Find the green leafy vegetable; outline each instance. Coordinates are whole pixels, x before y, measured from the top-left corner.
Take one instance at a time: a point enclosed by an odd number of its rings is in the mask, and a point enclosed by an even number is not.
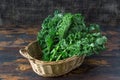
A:
[[[55,11],[53,15],[50,15],[44,20],[42,24],[42,28],[38,33],[37,39],[42,50],[43,57],[43,60],[48,61],[56,61],[64,59],[69,57],[76,56],[86,55],[89,56],[95,54],[93,53],[98,53],[103,50],[105,50],[105,46],[104,46],[107,41],[107,38],[101,34],[99,25],[95,24],[86,25],[85,21],[84,20],[84,16],[78,13],[79,14],[63,13],[59,12],[61,11]]]
[[[66,14],[63,16],[61,24],[58,26],[58,33],[60,38],[64,38],[66,33],[67,33],[68,30],[71,24],[72,18],[72,14],[68,13],[69,14]]]

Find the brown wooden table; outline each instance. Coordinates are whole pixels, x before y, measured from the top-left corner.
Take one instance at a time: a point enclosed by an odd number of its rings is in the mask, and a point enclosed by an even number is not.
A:
[[[37,32],[39,29],[38,27],[34,27],[16,26],[0,26],[0,80],[120,80],[120,26],[113,27],[107,26],[103,26],[101,27],[103,34],[107,36],[108,38],[107,48],[109,48],[105,51],[100,53],[100,55],[96,55],[88,57],[87,56],[83,64],[78,68],[65,75],[59,77],[53,78],[44,78],[40,76],[33,72],[31,67],[27,60],[28,59],[23,58],[19,53],[19,49],[22,48],[32,41],[36,39]]]

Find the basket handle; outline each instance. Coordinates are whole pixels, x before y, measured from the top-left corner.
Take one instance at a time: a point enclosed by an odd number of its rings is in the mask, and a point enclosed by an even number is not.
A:
[[[21,55],[25,57],[26,58],[28,58],[28,53],[26,49],[20,49],[19,51]]]

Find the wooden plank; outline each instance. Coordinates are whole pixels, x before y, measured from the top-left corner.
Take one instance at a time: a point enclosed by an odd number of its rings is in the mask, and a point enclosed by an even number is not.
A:
[[[108,48],[106,51],[100,53],[100,55],[96,55],[88,57],[87,56],[83,64],[78,68],[65,75],[59,77],[53,78],[44,78],[39,76],[35,73],[33,71],[27,59],[23,58],[19,53],[18,50],[23,47],[27,45],[30,42],[36,39],[38,28],[34,27],[25,28],[21,27],[19,28],[15,27],[10,29],[2,28],[0,28],[0,79],[9,80],[57,80],[55,79],[60,80],[89,80],[120,80],[120,63],[119,65],[120,59],[120,27],[111,27],[107,26],[109,27],[102,27],[102,33],[108,37],[107,49]]]

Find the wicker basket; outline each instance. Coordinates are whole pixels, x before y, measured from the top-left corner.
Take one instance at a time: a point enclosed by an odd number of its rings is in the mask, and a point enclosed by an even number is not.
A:
[[[35,42],[30,43],[28,46],[23,49],[20,50],[20,54],[24,56],[24,57],[28,59],[32,67],[33,71],[39,75],[43,76],[44,77],[53,77],[63,75],[69,72],[77,67],[79,67],[82,63],[85,57],[86,56],[82,56],[80,57],[76,56],[62,60],[56,61],[43,61],[39,59],[41,59],[41,55],[40,52],[41,54],[40,48],[37,41],[33,41]]]

